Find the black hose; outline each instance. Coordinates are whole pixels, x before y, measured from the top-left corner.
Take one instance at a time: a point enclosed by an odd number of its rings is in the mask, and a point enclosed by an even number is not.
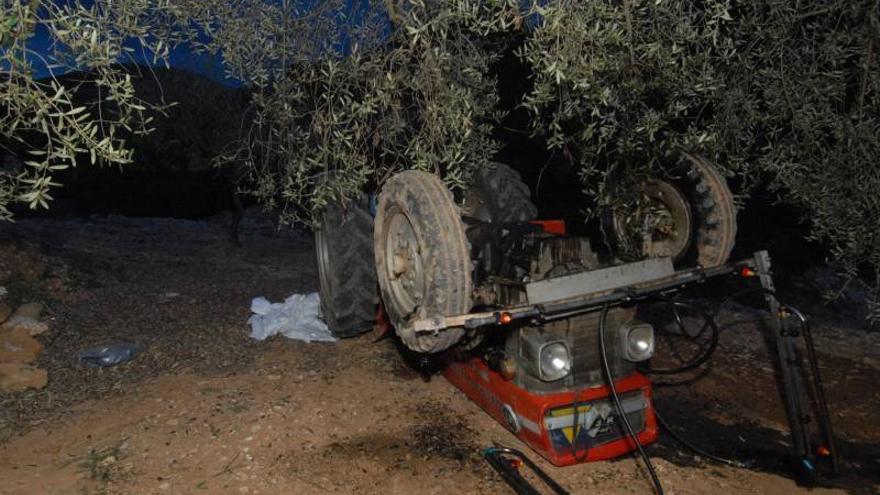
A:
[[[696,339],[703,334],[706,327],[711,328],[711,336],[708,345],[703,353],[690,361],[679,367],[673,368],[663,368],[659,369],[653,368],[645,370],[648,373],[658,375],[672,375],[686,372],[697,368],[708,362],[716,350],[718,345],[720,332],[719,328],[712,315],[699,309],[692,305],[679,301],[664,299],[662,300],[673,307],[676,321],[679,326],[683,327],[683,323],[680,319],[679,308],[687,309],[703,318],[705,322],[703,329],[691,338]],[[682,330],[685,335],[692,337],[687,331]]]
[[[540,492],[533,487],[523,478],[521,474],[507,465],[505,460],[498,457],[493,453],[486,452],[485,457],[490,466],[495,470],[517,495],[540,495]]]
[[[502,446],[497,444],[485,450],[483,454],[487,457],[496,457],[501,460],[501,454],[506,454],[517,458],[527,467],[549,488],[557,495],[569,495],[568,491],[566,490],[536,464],[528,458],[525,454],[518,450]],[[524,483],[528,484],[528,482],[520,476]]]
[[[703,332],[698,333],[696,336],[692,336],[687,330],[679,311],[677,307],[673,307],[673,316],[680,335],[685,336],[692,341],[696,342]],[[663,334],[673,356],[681,363],[687,362],[687,359],[680,354],[673,338],[673,332],[667,331],[665,328]]]
[[[679,310],[679,306],[673,304],[673,314],[676,325],[681,333],[686,336],[690,339],[695,341],[700,338],[708,327],[709,326],[705,324],[695,335],[691,335],[687,330]]]
[[[749,288],[738,291],[732,294],[723,300],[717,305],[712,313],[712,317],[717,317],[726,305],[742,296],[755,293],[760,293],[778,299],[776,292],[762,287],[755,288]],[[697,334],[699,336],[705,331],[708,325],[704,323],[704,325]]]
[[[833,438],[833,434],[827,411],[827,404],[818,367],[814,343],[810,326],[804,314],[796,308],[784,305],[779,299],[775,291],[763,288],[750,288],[730,295],[717,305],[712,314],[698,310],[694,306],[673,300],[665,301],[672,305],[675,322],[682,334],[695,341],[704,334],[707,329],[711,329],[712,337],[709,346],[702,355],[681,367],[672,369],[659,369],[642,370],[648,373],[667,375],[689,371],[705,363],[716,350],[720,332],[715,319],[725,305],[738,298],[748,294],[759,293],[776,299],[782,310],[792,313],[800,322],[807,353],[807,358],[813,378],[813,392],[820,411],[820,427],[827,444],[832,462],[832,472],[836,473],[839,468]],[[656,410],[655,412],[658,422],[674,439],[697,454],[720,463],[736,467],[749,468],[750,463],[724,458],[710,453],[693,444],[671,429]],[[692,335],[685,329],[678,308],[687,308],[703,317],[705,323],[696,334]]]
[[[778,299],[775,291],[762,288],[750,288],[736,292],[724,299],[721,303],[717,305],[712,313],[699,310],[695,306],[671,299],[661,298],[660,300],[672,305],[675,322],[682,334],[695,341],[703,335],[707,329],[711,329],[712,335],[708,346],[703,354],[677,368],[661,369],[641,369],[644,373],[660,375],[671,375],[686,372],[697,368],[709,360],[716,350],[720,335],[720,330],[714,318],[721,312],[723,307],[739,297],[754,293],[761,293]],[[693,335],[686,331],[678,308],[686,308],[702,317],[704,321],[703,326]],[[677,351],[673,347],[673,353],[679,358]]]
[[[664,495],[664,490],[654,467],[650,459],[644,450],[627,417],[623,407],[613,379],[608,361],[605,340],[605,324],[610,306],[606,303],[603,307],[599,322],[599,349],[601,357],[602,369],[609,388],[619,416],[624,424],[626,432],[634,443],[640,456],[649,472],[652,481],[657,495]]]
[[[667,432],[677,441],[685,447],[697,454],[701,456],[720,463],[739,468],[749,468],[752,463],[739,461],[718,456],[719,455],[712,454],[690,442],[670,428],[655,408],[655,417],[662,428]]]
[[[682,334],[695,341],[701,337],[707,329],[711,329],[711,339],[707,348],[701,355],[682,366],[677,368],[646,370],[650,373],[665,375],[681,373],[695,369],[709,360],[716,350],[718,345],[720,330],[714,318],[719,313],[718,309],[712,314],[700,310],[689,304],[673,300],[663,300],[672,306],[675,322]],[[747,463],[718,456],[707,451],[695,445],[671,429],[656,409],[655,415],[660,426],[682,445],[697,454],[708,459],[731,466],[744,468],[749,467]],[[700,330],[693,335],[686,330],[678,308],[685,308],[703,317],[704,323]],[[743,295],[741,292],[733,296]],[[722,305],[730,300],[723,301]],[[751,288],[748,292],[754,292]]]

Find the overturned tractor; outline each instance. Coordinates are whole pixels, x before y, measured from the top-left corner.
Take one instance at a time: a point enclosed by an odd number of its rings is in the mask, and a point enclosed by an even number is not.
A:
[[[655,347],[653,313],[639,310],[645,305],[661,303],[671,310],[672,318],[681,326],[683,312],[702,320],[700,331],[709,335],[709,349],[682,368],[692,369],[705,363],[717,343],[717,327],[711,316],[673,297],[678,290],[717,277],[737,277],[761,282],[751,290],[765,295],[773,315],[773,326],[798,471],[811,477],[816,471],[816,448],[834,454],[831,433],[806,320],[794,309],[780,305],[773,288],[769,258],[764,251],[738,262],[728,262],[736,236],[736,210],[731,192],[721,174],[702,157],[686,154],[667,176],[644,181],[637,192],[641,199],[634,207],[609,211],[602,220],[603,240],[567,235],[563,221],[540,221],[528,187],[514,170],[500,163],[479,173],[466,195],[457,201],[437,176],[416,170],[399,173],[384,184],[376,199],[327,208],[316,237],[323,311],[331,330],[340,337],[355,335],[371,328],[378,304],[406,348],[439,358],[447,379],[546,459],[557,465],[611,458],[638,449],[657,438],[658,422],[653,406],[649,363]],[[800,364],[794,340],[806,339],[810,367]],[[600,253],[593,244],[600,241],[610,248]]]

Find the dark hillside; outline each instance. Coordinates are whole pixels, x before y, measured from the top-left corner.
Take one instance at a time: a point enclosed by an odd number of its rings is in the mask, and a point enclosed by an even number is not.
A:
[[[152,123],[153,132],[145,136],[133,136],[134,162],[122,168],[114,167],[89,166],[85,156],[77,168],[60,173],[57,181],[64,185],[53,194],[56,200],[48,211],[19,211],[21,215],[57,216],[76,216],[96,214],[116,214],[132,216],[156,216],[194,218],[210,216],[222,210],[231,209],[234,172],[212,167],[212,158],[237,139],[249,99],[247,91],[221,85],[203,76],[182,70],[158,68],[151,71],[140,67],[131,69],[136,92],[146,102],[169,105],[163,114],[156,114]],[[78,92],[78,98],[84,105],[99,100],[98,91],[86,83]],[[63,85],[71,86],[90,77],[88,73],[71,73],[59,78]],[[105,107],[102,111],[113,111]]]

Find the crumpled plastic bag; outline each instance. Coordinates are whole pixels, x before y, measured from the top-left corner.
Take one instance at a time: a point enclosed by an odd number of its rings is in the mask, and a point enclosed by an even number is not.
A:
[[[102,347],[91,348],[80,352],[79,357],[82,362],[88,366],[93,368],[113,366],[130,360],[137,354],[143,350],[143,346],[135,343],[118,343]]]
[[[288,338],[310,342],[314,341],[325,342],[335,342],[336,338],[331,334],[326,324],[321,320],[320,301],[318,292],[307,294],[294,294],[290,296],[282,303],[272,303],[263,297],[253,298],[251,305],[251,310],[254,314],[248,320],[252,330],[250,337],[261,341],[273,335],[281,334]]]

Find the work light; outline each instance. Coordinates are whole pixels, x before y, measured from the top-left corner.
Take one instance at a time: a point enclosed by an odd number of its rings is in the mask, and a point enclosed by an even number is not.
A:
[[[561,341],[556,341],[545,344],[541,349],[539,356],[539,370],[540,374],[539,378],[545,381],[554,381],[562,378],[568,375],[571,369],[571,356],[567,345]]]
[[[640,362],[649,359],[654,354],[654,331],[651,325],[644,323],[631,323],[621,327],[621,346],[624,351],[623,356],[627,361],[634,362]]]

